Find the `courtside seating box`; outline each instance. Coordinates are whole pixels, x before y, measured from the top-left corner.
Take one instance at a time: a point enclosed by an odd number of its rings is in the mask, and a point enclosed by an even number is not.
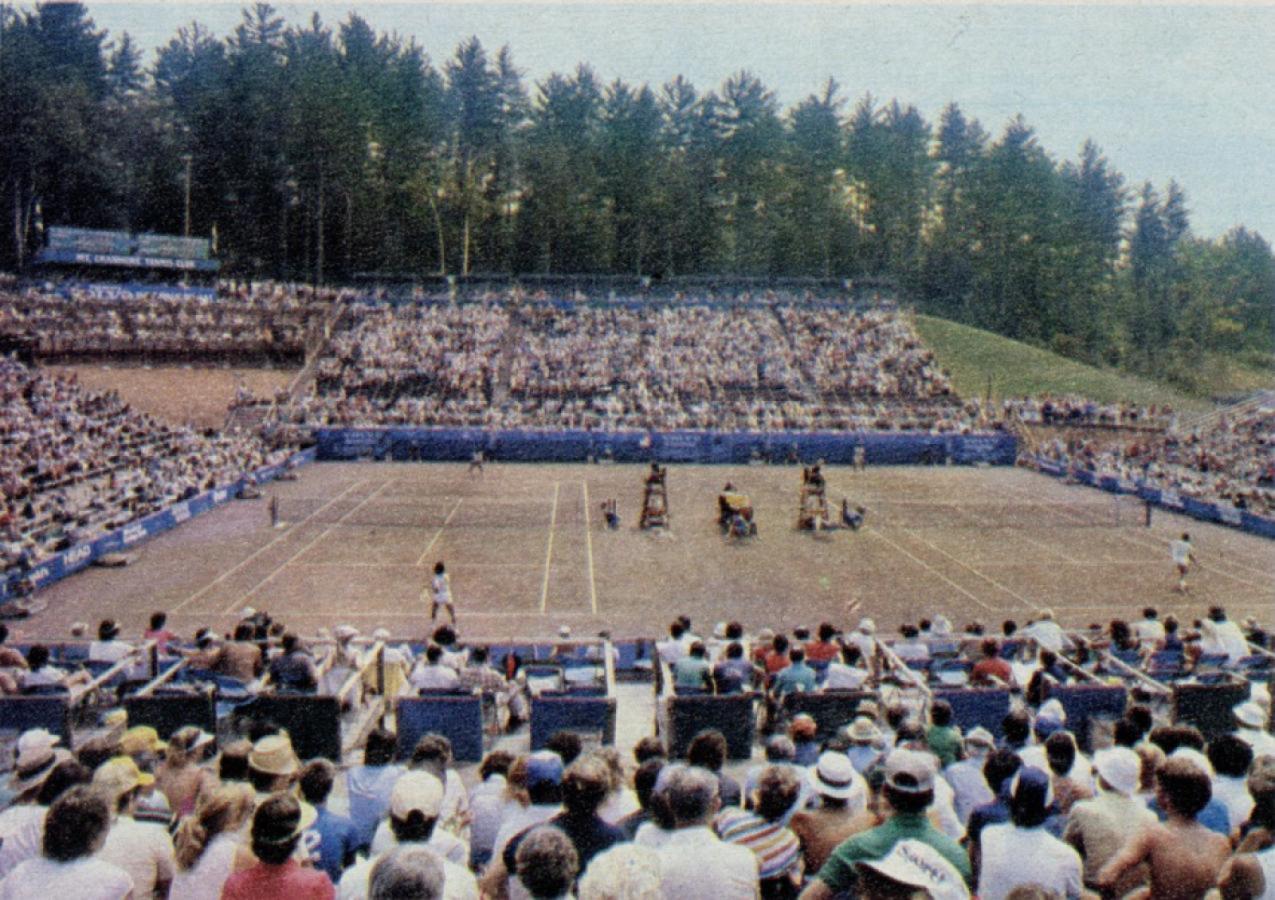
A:
[[[0,731],[11,732],[16,736],[29,729],[42,728],[61,737],[63,746],[70,748],[71,742],[69,696],[65,693],[58,695],[24,696],[7,696],[0,699]]]
[[[1075,735],[1080,750],[1086,754],[1092,751],[1094,725],[1099,722],[1115,722],[1124,715],[1127,704],[1128,688],[1122,685],[1070,684],[1054,687],[1049,693],[1050,698],[1059,700],[1066,715],[1066,728]]]
[[[546,692],[531,698],[530,727],[530,748],[534,752],[544,748],[552,735],[559,731],[598,734],[602,745],[614,744],[616,724],[616,701],[614,697],[588,697],[556,692]]]
[[[188,725],[196,726],[210,734],[216,734],[216,715],[215,702],[210,692],[194,694],[183,692],[169,695],[158,693],[145,697],[131,696],[125,700],[129,726],[147,725],[155,728],[160,738],[166,740],[176,731]]]
[[[439,694],[399,698],[395,705],[398,740],[398,756],[402,759],[409,758],[420,738],[431,733],[444,736],[451,742],[454,759],[461,762],[480,762],[484,753],[482,705],[481,698],[475,694]]]
[[[239,708],[237,715],[272,722],[287,730],[297,756],[303,761],[321,757],[340,763],[341,750],[340,708],[338,698],[330,696],[287,695],[260,696]]]
[[[1010,708],[1010,695],[1008,690],[996,689],[940,689],[933,691],[933,700],[945,700],[952,706],[954,722],[965,734],[977,727],[983,727],[999,738],[1002,732],[1002,722]]]
[[[1191,725],[1199,729],[1207,740],[1234,731],[1233,707],[1247,700],[1251,694],[1248,681],[1237,680],[1213,684],[1177,684],[1173,686],[1173,721],[1177,724]]]
[[[669,732],[667,742],[670,758],[683,758],[694,737],[703,730],[715,729],[723,733],[728,745],[728,754],[731,759],[750,759],[756,728],[755,697],[750,694],[729,695],[667,696]]]
[[[803,713],[810,715],[817,723],[817,739],[822,742],[835,737],[841,728],[852,722],[856,710],[862,701],[876,697],[872,692],[833,690],[814,692],[796,692],[788,694],[783,701],[783,709],[787,719]]]

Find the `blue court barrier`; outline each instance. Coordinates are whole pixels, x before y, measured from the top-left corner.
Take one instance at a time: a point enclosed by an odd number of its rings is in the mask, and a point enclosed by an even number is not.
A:
[[[166,695],[161,687],[153,695],[126,697],[124,704],[130,726],[147,725],[155,728],[160,738],[166,740],[176,731],[188,725],[196,726],[210,734],[217,734],[217,718],[214,698],[211,693],[176,692]]]
[[[1122,685],[1069,684],[1054,687],[1049,694],[1049,698],[1059,700],[1066,716],[1066,726],[1076,737],[1080,751],[1087,753],[1092,752],[1094,727],[1100,723],[1112,724],[1123,716],[1128,702],[1128,688]]]
[[[1209,502],[1182,495],[1176,490],[1153,487],[1141,481],[1133,481],[1098,475],[1090,471],[1069,469],[1066,465],[1036,457],[1034,464],[1038,472],[1057,478],[1069,477],[1076,482],[1112,493],[1135,496],[1150,505],[1207,522],[1224,525],[1266,538],[1275,539],[1275,519],[1255,515],[1228,504]]]
[[[683,759],[691,742],[702,730],[715,729],[721,732],[727,742],[729,759],[744,760],[751,758],[753,742],[756,731],[756,694],[748,693],[729,695],[666,695],[656,700],[667,703],[668,734],[664,736],[670,759]]]
[[[1235,727],[1233,707],[1249,699],[1251,692],[1251,685],[1246,679],[1237,678],[1214,684],[1174,684],[1173,689],[1172,706],[1174,723],[1195,726],[1207,740],[1233,732]]]
[[[832,465],[852,463],[857,449],[862,447],[867,463],[877,465],[940,464],[950,459],[954,465],[1013,465],[1017,455],[1017,438],[1009,433],[941,434],[872,432],[815,432],[793,433],[732,432],[642,432],[544,431],[393,427],[389,428],[326,428],[316,430],[317,458],[322,461],[374,460],[415,461],[467,461],[480,449],[489,460],[524,462],[582,462],[598,458],[630,463],[654,461],[702,464],[746,464],[755,459],[786,460],[793,454],[807,464],[821,459]]]
[[[530,726],[530,748],[534,752],[544,748],[552,735],[560,730],[597,735],[602,745],[613,745],[615,738],[617,701],[614,697],[574,695],[570,692],[546,692],[531,697]]]
[[[803,713],[811,716],[815,721],[817,728],[817,739],[822,742],[834,738],[842,728],[853,721],[858,705],[867,700],[876,700],[876,694],[868,691],[828,690],[811,692],[802,691],[789,693],[783,698],[782,707],[785,717],[789,719]]]
[[[16,736],[30,729],[43,728],[61,738],[63,746],[70,747],[72,743],[69,694],[62,693],[54,695],[10,696],[0,698],[0,731],[12,733]]]
[[[274,695],[261,695],[239,706],[235,712],[236,717],[272,722],[288,732],[298,758],[305,761],[321,757],[340,763],[342,749],[340,703],[335,696],[278,694]]]
[[[953,723],[967,733],[977,727],[983,727],[999,739],[1002,734],[1002,722],[1010,710],[1010,694],[1008,690],[995,689],[963,688],[959,689],[937,689],[932,692],[933,699],[947,701],[952,708]]]
[[[10,571],[0,578],[0,605],[13,600],[17,594],[19,584],[26,578],[38,590],[87,567],[104,555],[121,552],[223,504],[238,496],[250,479],[245,478],[230,485],[200,494],[130,523],[89,543],[77,545],[43,561],[28,572]],[[287,464],[267,466],[252,472],[251,480],[257,484],[263,484],[280,477],[289,465],[295,466],[314,461],[316,449],[312,448],[296,453]]]
[[[472,693],[428,693],[420,696],[399,698],[395,703],[399,759],[406,759],[410,757],[418,741],[426,734],[438,734],[447,738],[452,746],[453,757],[459,762],[480,762],[484,753],[482,703],[480,696]]]

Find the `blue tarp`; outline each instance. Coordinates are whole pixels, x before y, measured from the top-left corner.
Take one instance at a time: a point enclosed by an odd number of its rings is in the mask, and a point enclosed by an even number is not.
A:
[[[86,567],[104,555],[122,551],[220,505],[237,496],[245,485],[242,481],[201,494],[134,521],[89,543],[75,546],[42,562],[27,573],[10,572],[0,577],[0,604],[12,600],[18,583],[28,577],[36,588],[42,588]],[[271,465],[253,472],[256,483],[264,483],[275,479],[285,470],[285,465]],[[294,454],[293,460],[297,465],[315,460],[314,448]]]
[[[1144,482],[1118,479],[1113,476],[1098,476],[1088,470],[1070,470],[1060,463],[1038,458],[1036,464],[1039,471],[1053,477],[1069,477],[1080,483],[1114,493],[1133,495],[1153,505],[1203,521],[1225,525],[1267,538],[1275,539],[1275,519],[1260,517],[1226,504],[1208,502],[1182,495],[1176,490],[1151,487]]]
[[[806,464],[821,459],[830,464],[851,464],[856,449],[863,446],[867,463],[876,465],[940,463],[1013,465],[1018,445],[1013,434],[935,435],[919,433],[842,432],[776,433],[730,432],[641,432],[543,431],[392,427],[388,428],[329,428],[316,431],[319,461],[366,459],[388,460],[467,461],[479,448],[491,460],[531,462],[578,462],[605,458],[628,463],[653,461],[705,464],[745,464],[756,458],[784,461],[794,452]]]

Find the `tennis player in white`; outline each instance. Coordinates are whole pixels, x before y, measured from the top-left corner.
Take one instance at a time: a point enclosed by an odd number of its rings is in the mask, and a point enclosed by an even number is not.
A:
[[[1170,542],[1170,552],[1178,573],[1178,581],[1177,590],[1181,593],[1185,593],[1189,590],[1186,579],[1190,567],[1195,561],[1192,544],[1188,533],[1184,532],[1179,539]]]
[[[453,599],[451,594],[449,578],[443,562],[439,560],[434,567],[434,573],[431,584],[432,597],[431,616],[431,624],[436,618],[440,606],[445,606],[452,625],[456,625],[456,619]]]

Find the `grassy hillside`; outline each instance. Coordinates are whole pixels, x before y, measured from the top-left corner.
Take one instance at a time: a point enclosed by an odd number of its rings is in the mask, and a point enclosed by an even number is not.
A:
[[[1206,398],[1191,396],[1158,382],[1112,370],[1096,368],[992,333],[942,319],[917,314],[915,320],[918,331],[935,353],[942,366],[950,372],[957,391],[963,396],[985,397],[989,388],[994,398],[1042,394],[1074,394],[1105,402],[1121,400],[1145,405],[1166,403],[1181,411],[1204,411],[1212,405]]]

